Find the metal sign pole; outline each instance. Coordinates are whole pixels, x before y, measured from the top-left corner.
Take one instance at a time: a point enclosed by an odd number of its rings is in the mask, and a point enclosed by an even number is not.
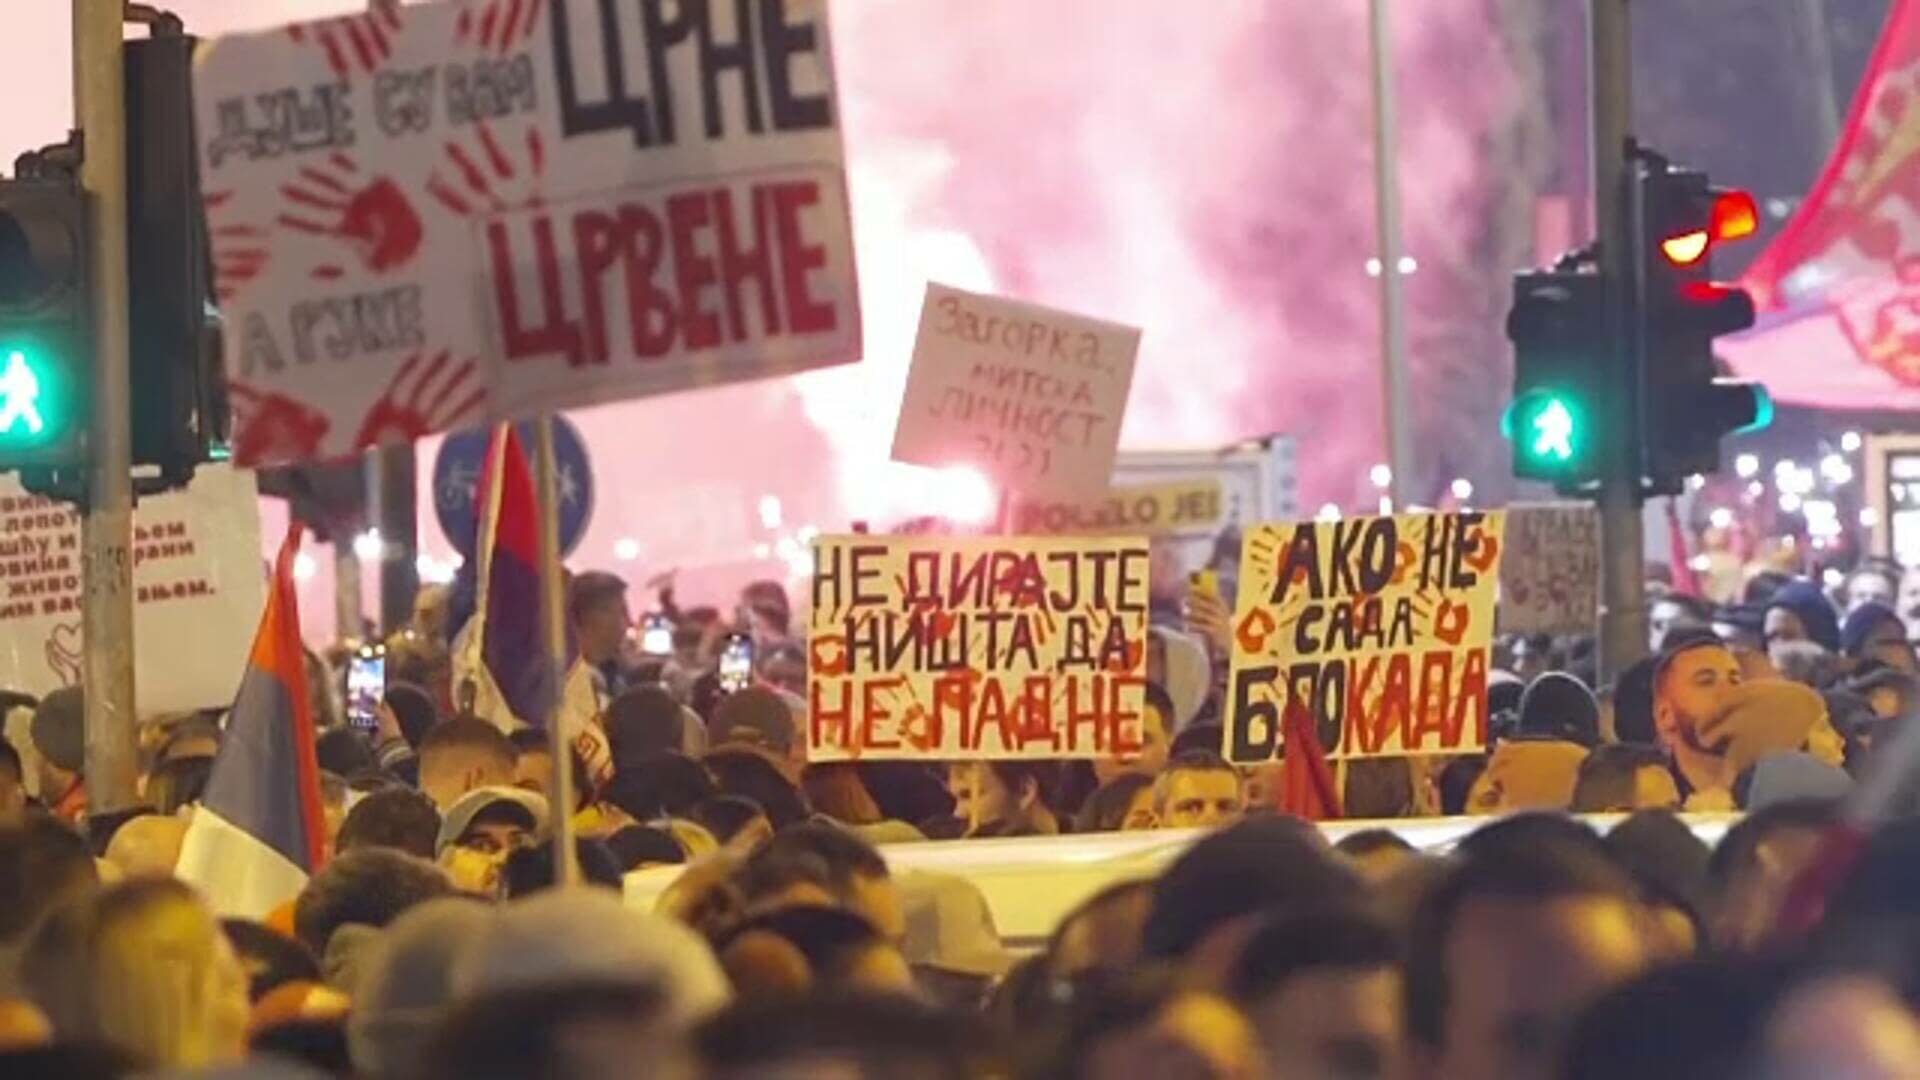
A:
[[[544,414],[538,419],[534,462],[539,508],[539,536],[545,641],[555,678],[556,700],[563,695],[567,678],[566,611],[559,530],[559,496],[552,414]],[[554,769],[552,815],[556,881],[562,885],[578,884],[581,876],[575,855],[572,816],[574,798],[571,748],[557,707],[547,723]]]
[[[85,708],[85,778],[92,815],[124,810],[136,805],[135,715],[132,570],[132,509],[129,361],[128,198],[125,146],[123,0],[72,0],[76,119],[83,136],[82,185],[90,197],[91,218],[89,264],[94,365],[83,530],[83,613]]]

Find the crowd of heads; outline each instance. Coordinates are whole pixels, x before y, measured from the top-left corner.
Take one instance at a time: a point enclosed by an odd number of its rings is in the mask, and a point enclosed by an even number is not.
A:
[[[308,658],[325,818],[324,860],[299,891],[256,919],[228,918],[173,873],[225,736],[217,713],[149,718],[140,726],[139,810],[89,814],[80,695],[7,695],[0,753],[0,1075],[115,1076],[250,1063],[358,1077],[1440,1077],[1887,1077],[1920,1075],[1920,823],[1898,817],[1871,830],[1839,808],[1900,732],[1915,696],[1908,598],[1900,577],[1882,572],[1830,595],[1804,581],[1757,581],[1753,603],[1718,609],[1675,594],[1652,597],[1653,657],[1600,684],[1588,642],[1525,636],[1497,647],[1485,754],[1343,762],[1337,775],[1346,817],[1380,820],[1328,830],[1283,814],[1285,771],[1221,758],[1226,602],[1196,591],[1167,605],[1152,633],[1139,753],[1105,761],[806,762],[804,650],[785,591],[762,582],[732,609],[676,607],[669,591],[637,620],[624,581],[607,574],[575,576],[567,607],[576,666],[562,692],[598,734],[555,755],[550,733],[485,720],[452,676],[459,598],[429,589],[412,624],[387,640],[389,686],[370,724],[343,714],[345,647]],[[1065,914],[1039,935],[1003,933],[979,882],[890,860],[914,843],[1183,829],[1111,873],[1036,877],[1034,900]],[[1438,814],[1491,816],[1443,848],[1394,822]],[[1676,810],[1742,811],[1710,847]],[[725,678],[722,653],[751,641],[752,677]],[[1566,813],[1611,815],[1599,829]]]
[[[1507,640],[1492,689],[1492,751],[1486,758],[1457,760],[1447,767],[1476,774],[1463,806],[1476,809],[1565,809],[1600,812],[1668,807],[1707,810],[1755,809],[1788,799],[1844,797],[1920,703],[1920,668],[1912,641],[1920,638],[1920,576],[1869,561],[1830,590],[1812,581],[1759,572],[1722,605],[1658,587],[1648,595],[1650,655],[1605,684],[1596,680],[1591,639],[1529,636]]]

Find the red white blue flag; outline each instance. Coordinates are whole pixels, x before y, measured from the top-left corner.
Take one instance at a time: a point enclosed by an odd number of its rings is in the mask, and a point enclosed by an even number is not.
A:
[[[295,523],[277,555],[262,619],[203,799],[188,828],[176,872],[181,879],[200,888],[221,915],[258,919],[295,896],[322,863],[325,838],[313,720],[298,614],[293,565],[300,549],[301,527]]]
[[[491,443],[481,488],[482,508],[478,554],[480,560],[480,589],[474,624],[478,632],[481,664],[510,715],[523,724],[544,725],[554,706],[556,681],[542,632],[542,597],[538,540],[539,514],[532,474],[514,426],[500,424]]]

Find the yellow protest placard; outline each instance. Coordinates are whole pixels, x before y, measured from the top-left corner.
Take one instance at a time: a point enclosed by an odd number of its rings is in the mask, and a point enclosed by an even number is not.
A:
[[[1475,752],[1485,746],[1487,675],[1505,514],[1496,511],[1369,517],[1260,526],[1247,535],[1244,547],[1223,753],[1237,763],[1258,763],[1279,756],[1285,709],[1303,708],[1328,756],[1354,758]]]
[[[815,543],[809,649],[808,758],[813,761],[890,758],[1098,758],[1135,753],[1140,749],[1148,615],[1148,543],[1142,538],[1071,538],[823,537]]]

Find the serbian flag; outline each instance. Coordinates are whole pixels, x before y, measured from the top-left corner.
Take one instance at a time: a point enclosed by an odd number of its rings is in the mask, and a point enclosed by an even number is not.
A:
[[[296,896],[323,861],[324,827],[312,713],[297,607],[293,567],[301,542],[301,525],[293,523],[275,561],[265,609],[202,803],[193,813],[176,868],[177,877],[199,888],[220,915],[258,919]]]
[[[556,683],[541,627],[542,601],[538,535],[539,517],[533,479],[514,426],[502,424],[494,433],[481,479],[476,556],[479,562],[476,606],[456,655],[456,698],[464,685],[472,685],[474,713],[506,730],[528,725],[544,725],[553,709]]]

